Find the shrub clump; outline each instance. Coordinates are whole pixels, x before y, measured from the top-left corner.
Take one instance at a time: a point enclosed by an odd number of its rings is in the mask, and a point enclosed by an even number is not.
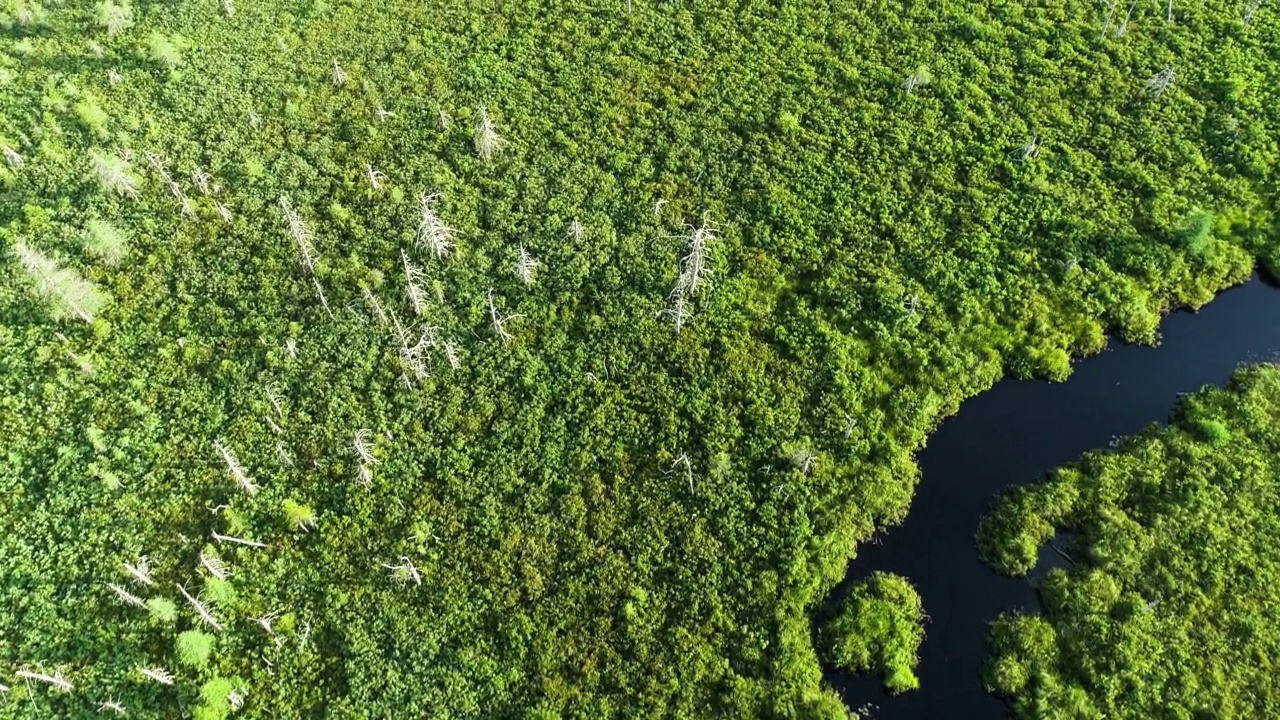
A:
[[[924,638],[924,612],[920,597],[908,580],[895,574],[878,572],[856,586],[843,601],[839,614],[826,625],[822,632],[823,648],[828,664],[855,672],[876,671],[882,675],[886,688],[895,694],[919,688],[919,680],[914,673],[920,645]]]

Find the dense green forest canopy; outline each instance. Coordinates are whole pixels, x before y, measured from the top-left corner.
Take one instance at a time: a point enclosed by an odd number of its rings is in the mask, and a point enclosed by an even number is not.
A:
[[[1280,708],[1280,682],[1273,667],[1280,654],[1280,631],[1275,582],[1280,573],[1280,364],[1239,370],[1228,389],[1209,388],[1181,399],[1172,423],[1122,440],[1115,450],[1089,453],[1079,463],[1058,470],[1043,484],[1016,488],[1003,495],[978,536],[995,568],[1024,574],[1033,563],[1034,549],[1062,529],[1076,529],[1069,568],[1052,570],[1039,582],[1044,615],[1004,615],[993,626],[989,687],[1009,697],[1016,718],[1221,719],[1274,717]]]
[[[1098,351],[1109,328],[1128,339],[1154,341],[1159,313],[1181,304],[1198,306],[1263,262],[1280,262],[1273,215],[1280,133],[1280,10],[1220,0],[1114,8],[1077,3],[618,2],[78,2],[0,0],[0,629],[0,716],[92,717],[119,708],[139,716],[264,717],[843,717],[849,711],[822,683],[808,612],[840,576],[859,539],[905,515],[917,475],[911,455],[937,421],[1006,372],[1064,378],[1071,354]]]

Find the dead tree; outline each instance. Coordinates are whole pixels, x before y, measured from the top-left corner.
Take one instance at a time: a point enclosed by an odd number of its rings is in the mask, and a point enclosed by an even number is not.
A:
[[[718,231],[704,221],[701,226],[687,225],[689,231],[686,237],[686,255],[681,259],[682,271],[670,296],[682,295],[692,298],[706,282],[711,273],[708,263],[709,257],[709,243],[716,239]]]
[[[1032,138],[1020,148],[1021,162],[1025,163],[1032,159],[1038,157],[1040,150],[1040,142],[1037,136],[1032,136]]]
[[[336,319],[332,311],[318,279],[313,276],[312,279],[315,289],[321,302],[323,308],[331,319]]]
[[[212,531],[211,536],[219,543],[227,543],[256,548],[264,548],[268,546],[264,543],[221,534],[216,531]]]
[[[148,558],[145,556],[140,556],[136,564],[131,566],[128,562],[122,562],[125,569],[139,584],[150,586],[154,586],[154,581],[151,575]]]
[[[374,318],[384,325],[388,325],[388,317],[381,303],[371,290],[366,286],[361,286],[362,294],[366,303],[373,312]]]
[[[1137,4],[1137,0],[1132,0],[1125,17],[1115,33],[1116,37],[1125,37],[1127,34],[1127,28],[1133,12]]]
[[[1251,26],[1254,21],[1257,12],[1263,4],[1265,0],[1250,0],[1245,9],[1243,17],[1243,22],[1246,27]]]
[[[15,242],[14,251],[19,263],[30,278],[37,293],[51,303],[53,313],[57,316],[72,316],[91,324],[99,309],[107,303],[107,297],[96,286],[73,269],[62,266],[54,259],[22,240]]]
[[[493,298],[493,290],[491,286],[487,294],[490,319],[495,333],[502,341],[507,342],[513,339],[513,336],[505,329],[504,325],[507,321],[524,316],[519,314],[503,317],[498,314]]]
[[[353,443],[354,451],[364,465],[377,465],[380,461],[373,455],[373,443],[371,439],[372,432],[367,429],[359,429],[355,435]]]
[[[283,410],[282,410],[284,399],[283,394],[278,384],[273,382],[265,385],[265,395],[275,411],[277,417],[283,418]]]
[[[248,689],[243,686],[238,686],[237,688],[230,691],[227,696],[227,702],[233,712],[242,708],[249,693]]]
[[[460,370],[460,362],[457,345],[454,341],[446,341],[443,346],[443,352],[452,370]]]
[[[435,255],[437,260],[443,260],[454,247],[455,230],[444,223],[432,207],[432,203],[441,197],[441,193],[431,193],[423,192],[419,199],[419,223],[416,235],[416,241],[419,246]]]
[[[405,556],[400,556],[400,563],[395,565],[387,564],[382,564],[382,567],[392,570],[391,575],[392,579],[401,584],[406,583],[411,580],[420,586],[422,583],[421,577],[417,569],[409,558]]]
[[[416,328],[403,326],[393,310],[388,313],[399,348],[399,355],[403,365],[418,380],[424,379],[429,375],[427,364],[429,350],[436,345],[439,328],[432,326],[421,330],[414,341]]]
[[[188,593],[181,584],[175,584],[180,592],[196,612],[202,624],[206,625],[216,632],[221,632],[224,628],[212,613],[208,605],[202,601]]]
[[[231,574],[224,561],[214,555],[211,555],[201,551],[199,555],[200,564],[214,577],[223,581]]]
[[[198,165],[191,171],[191,179],[199,191],[204,195],[209,195],[211,192],[211,176]]]
[[[256,619],[256,623],[266,631],[268,635],[275,635],[273,628],[273,623],[279,616],[279,611],[271,611]]]
[[[682,468],[691,496],[695,493],[691,464],[690,460],[686,453],[681,452],[676,458],[673,464],[671,472]]]
[[[685,297],[681,294],[673,298],[672,303],[672,307],[660,310],[657,317],[669,316],[673,323],[676,335],[678,336],[691,315],[686,304]]]
[[[816,455],[810,450],[806,448],[800,448],[793,451],[789,457],[790,463],[804,474],[810,474],[816,461]]]
[[[251,495],[256,494],[257,488],[252,482],[243,466],[236,457],[233,452],[220,441],[214,441],[214,445],[221,456],[229,471],[236,483],[247,493]]]
[[[1103,24],[1100,36],[1100,39],[1105,39],[1115,12],[1119,2],[1119,0],[1108,0],[1107,14]]]
[[[1144,83],[1143,88],[1143,92],[1153,99],[1157,99],[1167,92],[1174,82],[1176,78],[1176,69],[1171,65],[1167,65],[1161,71],[1157,73]]]
[[[410,261],[405,252],[401,250],[402,261],[407,287],[407,296],[415,314],[419,316],[423,315],[427,306],[425,287],[427,278],[421,269]]]
[[[127,604],[142,608],[146,607],[145,601],[129,592],[124,588],[114,583],[107,583],[107,585],[117,596],[120,600]]]
[[[903,87],[905,94],[909,96],[917,89],[929,84],[932,80],[932,75],[926,67],[922,65],[906,77],[903,83]]]
[[[123,150],[117,157],[97,152],[90,152],[91,166],[95,176],[103,189],[134,199],[138,194],[139,180],[130,167],[131,154]]]
[[[386,179],[386,175],[380,171],[376,169],[369,163],[367,166],[367,176],[371,186],[376,192],[381,190]]]
[[[138,667],[139,673],[145,678],[162,685],[173,685],[175,678],[173,674],[161,668],[156,667],[152,668],[142,667]]]
[[[686,254],[680,259],[681,270],[676,283],[668,297],[673,303],[672,307],[659,312],[659,317],[666,314],[672,318],[678,336],[689,316],[688,299],[694,297],[700,289],[709,284],[711,272],[709,262],[710,242],[716,239],[718,231],[704,220],[701,226],[687,225],[688,233],[684,237],[686,244]]]
[[[476,149],[481,159],[487,162],[498,155],[508,143],[499,136],[493,123],[487,111],[487,107],[483,104],[478,107],[479,112],[474,139]]]
[[[287,196],[281,194],[279,201],[283,216],[286,223],[288,235],[293,239],[299,250],[304,267],[310,272],[314,272],[314,265],[317,258],[312,242],[312,235],[310,231],[292,206]]]
[[[61,668],[57,668],[53,674],[41,672],[25,670],[20,670],[15,673],[16,676],[25,680],[40,682],[61,690],[68,691],[72,690],[73,686],[71,682],[67,681],[63,675]]]
[[[521,281],[524,285],[531,285],[534,280],[534,274],[539,263],[526,250],[521,244],[518,256],[514,269],[515,274]]]

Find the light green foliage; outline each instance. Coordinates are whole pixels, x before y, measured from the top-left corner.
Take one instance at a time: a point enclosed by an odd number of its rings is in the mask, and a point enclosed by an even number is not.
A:
[[[108,126],[109,116],[102,108],[97,98],[93,93],[85,92],[80,95],[73,108],[77,119],[86,130],[98,140],[107,140],[110,136]]]
[[[199,630],[187,630],[179,634],[176,639],[175,648],[179,661],[185,665],[197,669],[202,669],[207,666],[215,645],[215,637]]]
[[[291,498],[286,498],[282,504],[286,520],[289,526],[296,529],[305,530],[313,526],[316,521],[316,516],[314,510],[309,506],[299,503]]]
[[[108,265],[116,265],[128,251],[128,238],[124,231],[107,221],[99,219],[92,219],[86,224],[85,249]]]
[[[146,600],[146,605],[151,619],[154,623],[162,625],[171,625],[177,621],[177,606],[172,600],[162,597],[152,597]]]
[[[877,572],[855,586],[841,604],[838,615],[826,624],[821,633],[826,661],[835,666],[856,672],[874,671],[881,674],[888,689],[895,693],[918,689],[919,681],[913,672],[918,660],[918,649],[924,638],[924,612],[920,598],[908,580],[898,575]]]
[[[237,600],[238,594],[232,582],[228,579],[212,577],[206,577],[203,598],[220,608],[230,609]]]
[[[150,59],[167,70],[175,70],[182,62],[181,52],[178,46],[170,37],[159,31],[153,31],[147,38],[147,47]]]
[[[119,4],[113,0],[103,0],[95,6],[97,23],[105,30],[108,36],[114,36],[133,26],[133,12],[127,1]]]
[[[197,720],[224,720],[231,715],[233,709],[229,699],[231,694],[244,686],[244,681],[238,678],[213,677],[202,684],[200,688],[200,705],[196,707],[193,717]]]
[[[40,3],[33,0],[0,0],[0,27],[9,30],[24,30],[35,29],[46,24],[48,17],[48,12]]]
[[[1271,717],[1280,705],[1280,682],[1269,660],[1280,656],[1280,638],[1275,631],[1275,577],[1280,576],[1280,430],[1280,365],[1264,365],[1239,371],[1226,389],[1209,388],[1182,399],[1170,427],[1153,427],[1122,442],[1117,451],[1089,453],[1076,466],[1057,472],[1046,490],[1020,487],[1001,500],[986,524],[985,542],[998,548],[991,557],[1023,556],[1028,539],[1027,518],[1051,519],[1045,538],[1057,525],[1080,532],[1071,554],[1078,560],[1068,570],[1054,569],[1039,583],[1044,616],[1005,615],[991,629],[992,658],[985,673],[988,688],[1009,698],[1016,718],[1058,717],[1131,719],[1216,717],[1225,720]],[[1029,564],[1005,561],[999,569],[1027,572]],[[1075,489],[1068,508],[1062,502],[1065,485]]]
[[[235,717],[699,717],[837,719],[848,712],[822,681],[809,615],[839,579],[857,543],[905,514],[917,476],[912,454],[939,420],[1005,373],[1065,377],[1068,356],[1100,350],[1105,332],[1152,342],[1162,312],[1200,303],[1279,255],[1272,215],[1280,156],[1280,25],[1266,5],[1246,30],[1237,1],[1182,2],[1174,25],[1135,20],[1126,39],[1099,42],[1097,10],[1077,2],[827,3],[620,3],[305,2],[180,0],[132,4],[134,27],[107,38],[91,2],[50,4],[45,26],[0,30],[0,134],[26,161],[7,170],[0,210],[0,674],[44,659],[66,663],[85,691],[1,708],[0,716],[97,717],[93,699],[118,687],[138,716],[187,714],[200,679],[182,675],[173,689],[138,684],[135,667],[173,663],[172,642],[202,608],[181,597],[177,624],[160,628],[96,587],[120,558],[152,557],[157,581],[139,597],[195,592],[223,629],[209,667],[244,677],[251,701]],[[110,313],[91,324],[51,323],[9,250],[21,237],[111,294]],[[659,312],[671,309],[692,222],[719,230],[681,334]],[[128,257],[111,267],[81,241],[89,218],[104,218],[128,237]],[[1171,236],[1195,207],[1215,216],[1210,253],[1197,257]],[[439,255],[415,245],[423,194],[455,247]],[[196,561],[207,543],[227,562],[236,597],[228,603]],[[317,262],[305,267],[277,202],[286,195],[307,229]],[[258,492],[249,495],[233,478],[212,443],[233,447]],[[1141,82],[1168,64],[1178,79],[1157,103],[1143,98]],[[74,110],[89,94],[109,118],[101,141]],[[363,475],[351,438],[362,427],[376,435],[374,464]],[[397,321],[411,345],[430,327],[418,373],[407,373]],[[421,271],[421,317],[408,302],[402,253]],[[539,263],[535,283],[525,286],[510,268],[520,247]],[[294,531],[285,500],[320,519],[312,532]],[[903,80],[925,63],[933,80],[907,97]],[[509,334],[498,340],[488,305],[490,290]],[[1044,150],[1024,163],[1020,150],[1034,135]],[[392,577],[406,557],[422,582]],[[107,441],[100,454],[83,432],[92,424]],[[209,173],[210,194],[196,191],[195,169]],[[104,493],[102,468],[125,482]]]
[[[56,318],[77,318],[86,322],[92,322],[95,315],[107,302],[107,297],[90,282],[81,277],[75,270],[61,266],[54,260],[23,241],[19,241],[14,248],[14,255],[29,278],[31,287],[49,306],[52,316]]]
[[[130,163],[120,156],[99,150],[91,150],[89,154],[90,168],[102,191],[129,197],[136,197],[139,188],[140,180],[132,168]]]

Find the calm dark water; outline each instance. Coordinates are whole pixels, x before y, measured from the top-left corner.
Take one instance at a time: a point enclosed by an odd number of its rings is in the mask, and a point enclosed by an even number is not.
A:
[[[1066,383],[1006,380],[967,402],[929,438],[927,447],[917,455],[923,475],[905,523],[860,548],[843,584],[830,597],[827,612],[850,585],[877,569],[907,576],[920,592],[929,621],[917,671],[921,690],[894,697],[883,692],[879,676],[856,676],[826,668],[825,677],[852,708],[874,705],[873,719],[931,720],[942,717],[995,720],[1007,717],[1002,701],[983,692],[979,675],[986,655],[986,625],[1004,610],[1034,609],[1035,595],[1028,580],[1001,578],[980,562],[972,536],[994,493],[1007,486],[1037,481],[1050,469],[1074,460],[1087,450],[1106,447],[1114,437],[1131,434],[1154,422],[1165,422],[1177,396],[1209,384],[1224,384],[1239,364],[1274,358],[1280,350],[1280,289],[1258,278],[1220,295],[1198,313],[1176,312],[1161,324],[1162,342],[1158,348],[1113,344],[1101,354],[1078,363]]]

